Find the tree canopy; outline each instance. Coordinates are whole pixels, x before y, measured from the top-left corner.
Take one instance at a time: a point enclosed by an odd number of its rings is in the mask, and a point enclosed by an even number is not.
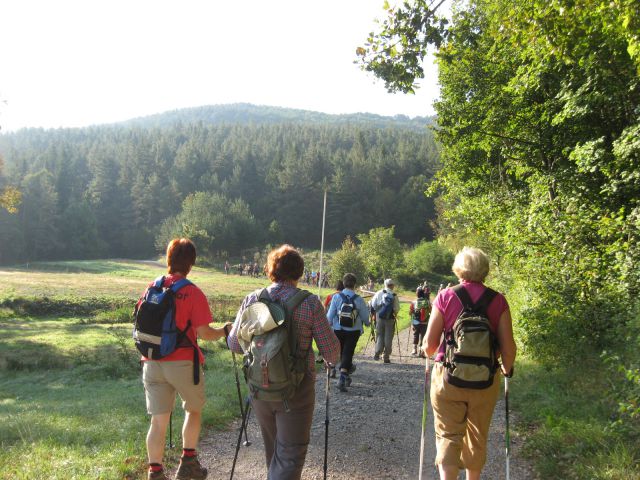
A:
[[[337,116],[263,107],[229,106],[190,109],[119,124],[77,129],[46,130],[32,129],[0,135],[0,152],[6,160],[6,185],[21,189],[24,208],[35,205],[46,191],[47,225],[34,222],[36,211],[26,209],[23,215],[11,215],[0,209],[0,229],[5,240],[0,246],[0,262],[101,256],[118,257],[147,257],[155,253],[159,240],[178,232],[209,232],[202,239],[210,256],[220,252],[235,253],[244,248],[285,241],[303,247],[318,247],[321,235],[323,190],[328,190],[325,242],[328,248],[338,247],[346,236],[370,230],[373,226],[396,225],[396,235],[407,244],[434,235],[426,219],[435,218],[433,202],[422,194],[438,167],[438,149],[429,126],[431,120],[369,115]],[[415,218],[397,219],[397,210],[410,209]],[[199,214],[205,204],[216,211],[205,217]],[[31,176],[38,174],[39,184],[22,185]],[[70,242],[70,236],[81,234],[86,242]],[[251,219],[248,226],[241,218]]]

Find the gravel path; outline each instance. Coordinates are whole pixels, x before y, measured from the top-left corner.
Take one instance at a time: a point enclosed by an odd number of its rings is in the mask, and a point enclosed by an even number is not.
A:
[[[409,329],[400,332],[402,359],[398,354],[396,337],[390,365],[372,360],[372,343],[366,350],[367,355],[358,355],[353,359],[357,366],[352,385],[347,393],[340,393],[335,386],[335,380],[331,381],[329,415],[328,478],[356,480],[394,480],[418,478],[423,392],[424,360],[409,356]],[[229,479],[240,424],[238,420],[229,431],[211,433],[202,439],[199,450],[200,460],[209,470],[209,479]],[[319,374],[316,383],[316,407],[312,426],[311,439],[302,478],[308,480],[323,479],[326,375]],[[247,433],[253,444],[249,447],[241,446],[234,477],[238,480],[254,480],[267,478],[262,440],[257,423],[252,415]],[[490,432],[489,458],[483,472],[483,479],[501,480],[505,478],[504,433],[505,424],[503,400],[497,405]],[[535,478],[530,469],[518,456],[521,440],[512,431],[512,444],[510,468],[510,479],[525,480]],[[438,479],[433,466],[435,455],[432,411],[429,404],[423,479]]]

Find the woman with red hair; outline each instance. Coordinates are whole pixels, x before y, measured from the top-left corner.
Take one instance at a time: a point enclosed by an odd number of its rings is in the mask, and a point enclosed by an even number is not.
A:
[[[175,479],[183,480],[204,480],[207,475],[207,469],[201,466],[196,455],[196,451],[201,425],[201,414],[205,401],[204,375],[202,368],[204,356],[197,343],[198,338],[214,341],[226,336],[231,323],[226,324],[220,328],[213,328],[208,325],[213,321],[206,296],[196,285],[189,283],[177,292],[175,298],[175,319],[177,328],[185,333],[188,340],[183,347],[176,348],[174,352],[158,360],[152,360],[143,356],[143,380],[145,391],[147,409],[152,418],[146,441],[149,463],[148,480],[167,480],[163,467],[164,441],[171,414],[174,407],[176,392],[181,396],[185,417],[182,432],[183,452]],[[177,282],[187,277],[196,261],[196,249],[192,241],[185,238],[173,239],[167,246],[166,259],[168,275],[164,277],[163,287],[168,288]],[[195,371],[199,379],[196,384],[194,376],[194,348],[198,364]]]

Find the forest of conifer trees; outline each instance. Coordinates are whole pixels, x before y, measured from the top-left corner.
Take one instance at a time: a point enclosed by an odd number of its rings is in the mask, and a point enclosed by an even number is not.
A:
[[[388,118],[372,115],[334,116],[291,110],[241,105],[190,109],[112,125],[56,130],[28,129],[0,135],[0,154],[4,160],[4,182],[17,188],[22,196],[17,214],[0,210],[0,264],[12,264],[38,260],[119,257],[149,257],[166,244],[166,237],[181,233],[195,238],[204,257],[234,256],[246,249],[284,241],[306,247],[320,247],[323,190],[327,188],[329,195],[325,243],[337,247],[346,236],[364,232],[375,226],[394,226],[398,239],[409,244],[433,236],[429,222],[435,217],[433,203],[423,195],[426,185],[438,167],[438,151],[426,119]]]

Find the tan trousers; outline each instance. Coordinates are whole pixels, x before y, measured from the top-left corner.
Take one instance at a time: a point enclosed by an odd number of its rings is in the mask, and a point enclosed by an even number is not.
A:
[[[430,396],[434,414],[434,425],[436,436],[437,454],[435,464],[449,466],[456,466],[461,469],[481,470],[486,461],[486,448],[489,429],[493,413],[500,391],[500,378],[497,373],[492,386],[482,390],[457,387],[446,382],[444,375],[445,369],[441,363],[436,363],[433,368],[431,381]]]

